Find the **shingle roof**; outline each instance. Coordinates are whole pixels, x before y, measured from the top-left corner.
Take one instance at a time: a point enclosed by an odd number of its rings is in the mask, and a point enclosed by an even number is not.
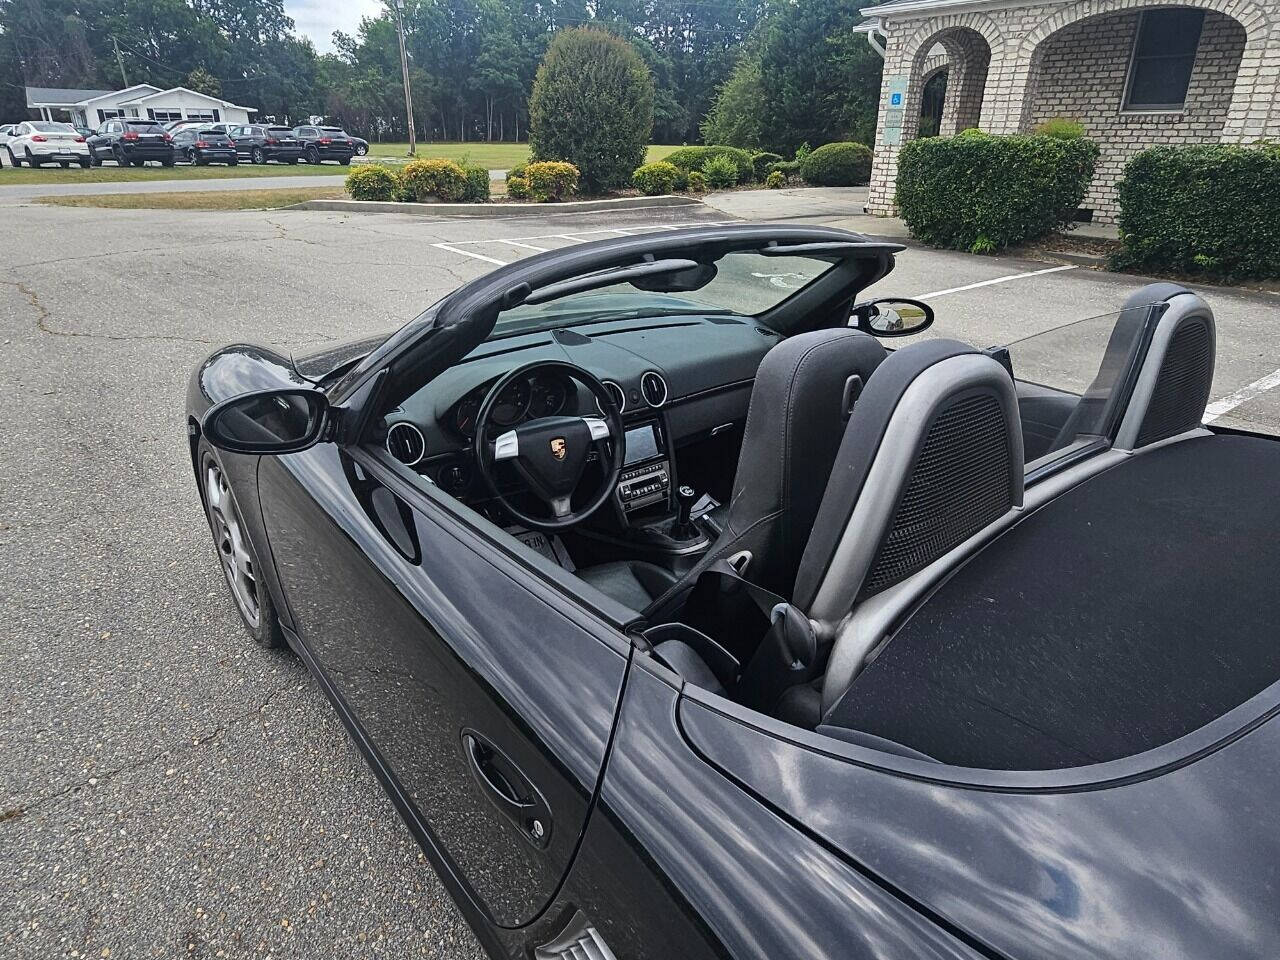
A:
[[[27,106],[32,106],[39,104],[71,104],[105,95],[111,92],[106,90],[70,88],[53,88],[33,87],[27,86],[26,91]]]

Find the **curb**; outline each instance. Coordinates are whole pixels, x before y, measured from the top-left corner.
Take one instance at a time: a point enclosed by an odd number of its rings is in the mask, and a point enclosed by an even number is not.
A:
[[[559,213],[622,210],[701,205],[701,201],[694,198],[670,195],[649,197],[632,197],[551,203],[412,203],[344,200],[310,200],[292,206],[286,209],[303,210],[321,210],[353,213],[401,213],[422,216],[496,217],[537,215],[542,216]]]

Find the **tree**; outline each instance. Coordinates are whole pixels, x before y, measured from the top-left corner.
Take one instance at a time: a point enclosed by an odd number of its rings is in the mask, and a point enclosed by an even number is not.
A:
[[[198,66],[189,73],[185,79],[183,85],[193,91],[215,97],[221,97],[221,85],[218,79],[202,66]]]
[[[747,55],[740,61],[727,81],[721,88],[710,112],[701,125],[701,132],[705,143],[757,149],[765,144],[762,134],[762,121],[764,90],[760,61],[756,56]]]
[[[535,79],[530,102],[530,145],[534,160],[566,160],[580,169],[582,185],[587,192],[600,192],[627,184],[634,169],[643,163],[653,124],[654,85],[651,73],[630,43],[604,30],[583,27],[556,33]]]

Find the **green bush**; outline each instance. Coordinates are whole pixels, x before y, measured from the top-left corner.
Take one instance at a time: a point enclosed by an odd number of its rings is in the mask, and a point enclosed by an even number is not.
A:
[[[553,37],[535,79],[529,104],[530,116],[529,143],[534,161],[567,161],[581,171],[582,186],[593,194],[627,185],[631,173],[644,162],[653,123],[654,85],[650,71],[630,42],[603,30],[586,27],[560,31]]]
[[[772,170],[766,177],[764,182],[767,189],[780,189],[784,187],[785,183],[785,177],[779,170]]]
[[[730,145],[738,147],[754,147],[761,143],[761,105],[765,95],[759,57],[748,54],[740,58],[729,77],[719,89],[709,112],[698,127],[704,142]]]
[[[397,198],[397,177],[391,170],[379,164],[367,163],[353,167],[346,177],[345,182],[346,190],[353,199],[365,201],[390,201]]]
[[[480,166],[464,165],[465,186],[461,200],[465,202],[486,202],[490,200],[490,177],[488,169]]]
[[[694,170],[689,172],[687,175],[686,189],[692,193],[705,193],[709,187],[705,176],[702,172]]]
[[[777,172],[783,175],[784,179],[799,175],[800,165],[799,161],[791,160],[793,161],[780,161],[771,165],[769,169],[770,173]]]
[[[1079,139],[1085,137],[1086,131],[1084,124],[1078,121],[1060,117],[1047,120],[1037,125],[1033,132],[1041,135],[1066,139]]]
[[[637,190],[648,197],[672,193],[680,177],[680,170],[670,163],[660,161],[641,166],[633,172],[632,181]]]
[[[763,181],[776,163],[783,162],[784,158],[778,154],[770,152],[756,152],[751,158],[755,180]]]
[[[736,181],[743,183],[750,182],[754,176],[754,169],[750,152],[743,149],[719,145],[691,146],[679,148],[664,158],[669,163],[687,172],[697,170],[706,173],[707,164],[716,158],[728,157],[737,169]]]
[[[900,213],[914,237],[933,246],[977,252],[990,252],[1037,239],[1070,224],[1092,178],[1099,148],[1087,139],[1064,139],[1039,135],[997,136],[969,130],[954,137],[915,139],[904,145],[899,156],[896,201]]]
[[[740,169],[730,157],[723,155],[712,157],[704,164],[701,171],[705,177],[708,184],[713,188],[722,189],[736,185],[739,181]]]
[[[1151,148],[1130,158],[1118,187],[1120,233],[1123,249],[1111,259],[1116,268],[1167,271],[1231,280],[1250,278],[1280,279],[1280,144],[1261,143],[1250,146],[1214,145]]]
[[[524,176],[508,174],[506,181],[507,196],[514,200],[524,201],[530,199],[530,192],[528,180]]]
[[[807,183],[817,186],[845,186],[864,185],[869,182],[873,152],[866,145],[850,142],[836,142],[826,144],[807,154],[800,162],[800,174]]]
[[[425,158],[412,161],[404,166],[400,175],[403,191],[416,202],[425,202],[436,199],[447,202],[453,202],[462,199],[466,190],[466,176],[461,166],[454,161],[443,158]]]
[[[524,169],[524,179],[528,185],[529,197],[536,202],[558,202],[563,201],[577,192],[580,178],[580,171],[574,164],[560,161],[539,161],[530,163]]]

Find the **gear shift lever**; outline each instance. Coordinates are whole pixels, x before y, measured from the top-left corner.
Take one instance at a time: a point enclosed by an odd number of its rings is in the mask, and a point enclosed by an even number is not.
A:
[[[683,484],[678,487],[676,494],[678,513],[676,522],[672,529],[671,536],[677,540],[692,540],[700,538],[700,534],[696,527],[691,520],[691,513],[698,496],[692,487]]]

